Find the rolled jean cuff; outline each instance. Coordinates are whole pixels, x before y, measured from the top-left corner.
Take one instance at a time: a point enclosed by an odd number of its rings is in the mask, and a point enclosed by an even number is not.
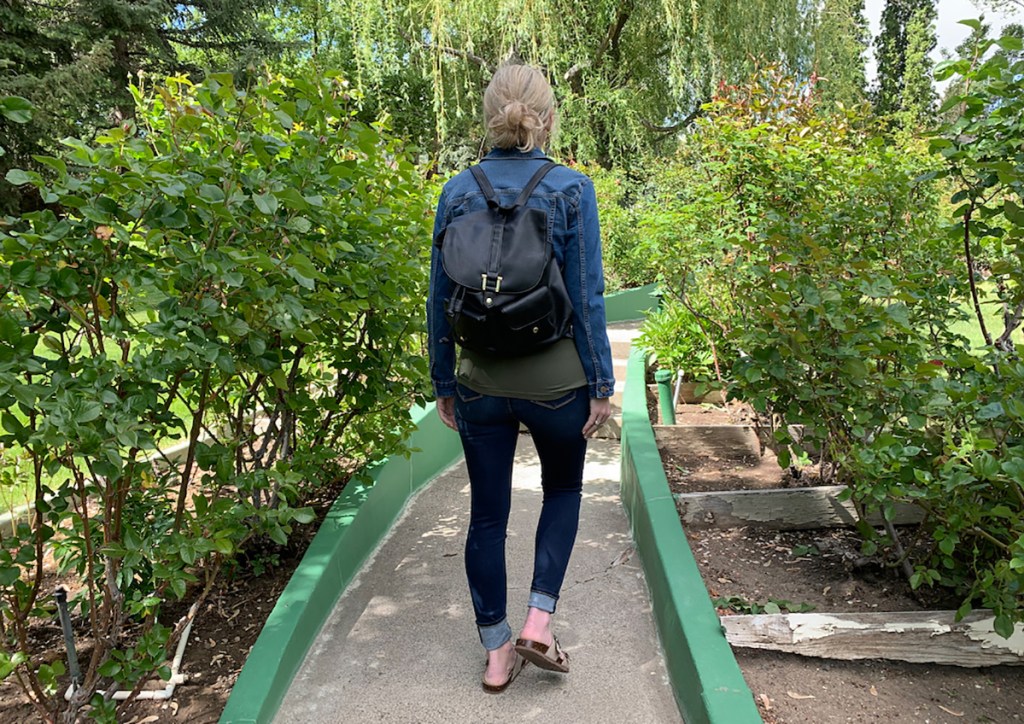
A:
[[[556,608],[557,598],[548,594],[532,590],[528,602],[528,606],[553,614]]]
[[[496,650],[512,639],[512,631],[506,619],[500,622],[492,625],[482,626],[478,626],[478,630],[481,642],[486,650]]]

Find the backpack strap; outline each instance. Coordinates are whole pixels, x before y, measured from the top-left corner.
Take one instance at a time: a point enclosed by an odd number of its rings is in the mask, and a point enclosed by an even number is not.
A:
[[[498,208],[500,205],[498,201],[493,187],[479,165],[470,166],[470,170],[487,201],[488,205],[492,208]]]
[[[484,195],[490,208],[507,212],[524,205],[537,186],[547,173],[558,164],[549,160],[535,172],[511,207],[501,207],[493,187],[479,165],[470,166],[470,170]]]
[[[538,169],[528,182],[514,203],[513,208],[523,206],[529,198],[537,186],[547,173],[558,164],[548,161]]]

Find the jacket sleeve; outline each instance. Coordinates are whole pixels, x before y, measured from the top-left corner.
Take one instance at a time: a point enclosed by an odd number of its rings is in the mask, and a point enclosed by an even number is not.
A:
[[[579,277],[581,309],[575,309],[574,335],[576,346],[588,378],[589,393],[591,398],[606,398],[614,395],[615,383],[610,345],[607,334],[604,290],[605,286],[602,263],[600,230],[595,189],[590,179],[585,179],[582,185],[575,223],[578,246],[578,268],[575,263],[567,264],[567,271],[572,270],[574,276]]]
[[[430,282],[427,309],[428,346],[430,361],[430,371],[435,397],[449,397],[454,395],[456,386],[454,372],[456,352],[450,325],[444,313],[445,299],[449,298],[452,292],[452,281],[444,274],[441,264],[439,240],[445,230],[446,202],[446,192],[442,190],[436,211],[431,250]]]

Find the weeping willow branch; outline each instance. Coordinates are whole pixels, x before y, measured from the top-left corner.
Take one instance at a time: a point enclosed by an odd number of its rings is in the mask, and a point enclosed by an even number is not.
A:
[[[400,36],[411,45],[418,45],[427,50],[440,53],[469,61],[491,72],[494,72],[495,66],[483,58],[469,51],[447,46],[443,46],[425,41],[415,41],[406,31],[399,31]]]

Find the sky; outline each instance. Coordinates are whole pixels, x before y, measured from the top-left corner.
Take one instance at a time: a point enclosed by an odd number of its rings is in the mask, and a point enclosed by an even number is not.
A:
[[[958,24],[959,20],[978,17],[984,13],[985,19],[992,27],[991,35],[997,37],[1000,29],[1009,22],[1024,22],[1024,14],[1019,13],[1016,17],[1006,12],[998,13],[988,8],[984,8],[968,0],[937,0],[937,46],[932,56],[936,62],[943,58],[941,52],[944,47],[951,52],[970,34],[970,28]],[[879,31],[880,19],[886,0],[865,0],[865,14],[870,25],[872,38],[876,37]],[[872,47],[867,62],[867,76],[870,82],[875,78],[876,68]]]

